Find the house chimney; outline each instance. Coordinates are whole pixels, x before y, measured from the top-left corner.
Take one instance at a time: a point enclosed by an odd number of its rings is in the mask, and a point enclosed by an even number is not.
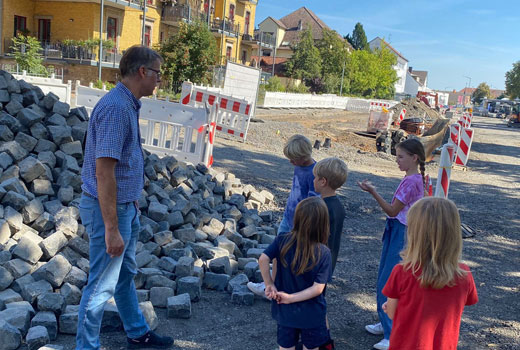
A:
[[[411,72],[412,74],[413,67],[410,66],[408,69],[410,74]]]
[[[298,25],[298,30],[301,31],[302,29],[302,20],[299,20]]]

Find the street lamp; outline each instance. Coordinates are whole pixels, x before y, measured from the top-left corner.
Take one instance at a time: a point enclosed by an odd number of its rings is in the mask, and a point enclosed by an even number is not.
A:
[[[472,78],[467,76],[463,76],[464,78],[469,79],[469,85],[467,87],[471,88],[471,80]],[[466,89],[464,89],[464,105],[466,102],[466,98],[465,100],[466,94]]]

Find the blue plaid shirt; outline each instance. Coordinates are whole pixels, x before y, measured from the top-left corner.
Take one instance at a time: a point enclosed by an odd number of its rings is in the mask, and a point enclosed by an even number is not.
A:
[[[106,157],[118,160],[115,169],[115,174],[117,185],[117,203],[125,203],[134,201],[139,199],[144,185],[144,160],[140,141],[139,120],[139,112],[141,104],[124,84],[118,83],[116,87],[101,98],[94,108],[89,122],[87,136],[82,174],[83,185],[82,190],[94,197],[98,198],[96,174],[96,159]]]

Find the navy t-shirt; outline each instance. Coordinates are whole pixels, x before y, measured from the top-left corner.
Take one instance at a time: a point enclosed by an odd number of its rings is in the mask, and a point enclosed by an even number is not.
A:
[[[332,259],[332,274],[334,271],[339,252],[341,237],[345,216],[345,212],[344,208],[342,204],[337,196],[332,196],[330,197],[323,198],[327,206],[329,215],[330,233],[328,241],[328,246],[331,251]]]
[[[280,259],[280,253],[282,248],[287,241],[291,233],[283,233],[276,237],[274,241],[264,252],[270,259],[277,259],[277,271],[274,283],[278,291],[282,291],[291,294],[304,290],[312,286],[315,282],[321,284],[326,284],[329,280],[331,276],[331,256],[329,248],[322,244],[318,245],[316,249],[320,251],[320,256],[318,262],[313,269],[300,275],[296,275],[292,273],[290,265],[294,258],[296,247],[295,243],[286,254],[284,258],[288,265],[287,268],[283,266]],[[313,298],[300,302],[289,304],[277,304],[276,301],[272,301],[272,317],[281,325],[287,327],[302,329],[316,328],[325,324],[326,310],[326,302],[323,293]]]

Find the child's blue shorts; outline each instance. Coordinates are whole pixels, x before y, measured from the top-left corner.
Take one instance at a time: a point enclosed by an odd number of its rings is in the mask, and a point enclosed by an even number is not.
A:
[[[316,348],[324,344],[328,341],[330,337],[329,332],[325,324],[317,328],[305,329],[300,329],[288,327],[283,326],[278,324],[277,335],[277,341],[279,346],[286,348],[290,348],[297,345],[301,334],[301,341],[306,348],[311,349]]]

